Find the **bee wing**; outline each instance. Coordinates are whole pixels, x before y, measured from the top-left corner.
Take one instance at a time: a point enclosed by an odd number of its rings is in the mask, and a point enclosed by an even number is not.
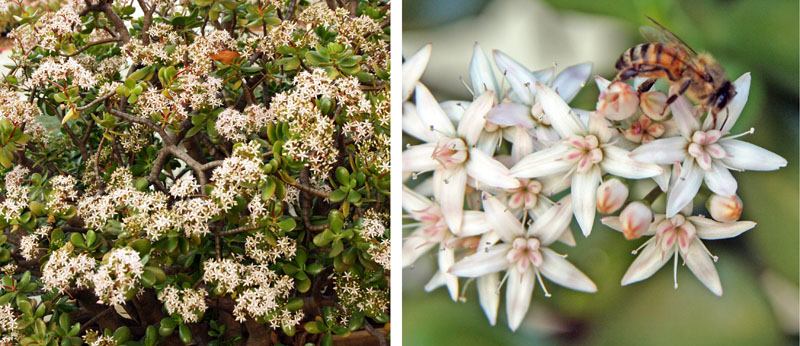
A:
[[[676,35],[652,18],[647,16],[648,19],[653,22],[656,26],[647,25],[640,27],[640,32],[648,41],[653,42],[669,43],[678,45],[684,48],[691,56],[696,57],[697,55],[696,51]]]

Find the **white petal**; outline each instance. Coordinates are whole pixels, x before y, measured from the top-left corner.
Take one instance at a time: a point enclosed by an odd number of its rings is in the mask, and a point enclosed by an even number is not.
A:
[[[603,116],[595,112],[587,112],[587,125],[590,133],[594,134],[597,136],[601,143],[605,143],[609,142],[616,132],[611,126],[608,120]]]
[[[681,135],[686,138],[690,138],[694,132],[700,128],[699,122],[694,115],[694,107],[684,96],[679,96],[676,101],[672,103],[671,108],[675,122]],[[672,87],[669,92],[673,92]]]
[[[686,255],[684,258],[686,264],[698,279],[710,290],[716,295],[721,296],[723,292],[719,277],[712,260],[708,253],[705,250],[699,239],[695,239],[693,243],[690,245]]]
[[[408,212],[416,212],[424,210],[435,204],[431,200],[404,185],[403,186],[402,201],[402,205],[404,209]]]
[[[667,138],[657,139],[651,142],[642,145],[638,147],[631,152],[631,156],[635,161],[662,164],[672,164],[677,161],[682,161],[686,158],[688,142],[684,137],[677,136]]]
[[[485,212],[485,218],[489,225],[504,241],[509,243],[513,241],[513,239],[523,234],[523,227],[518,218],[513,215],[507,206],[500,202],[496,197],[484,192],[483,195],[483,205]]]
[[[728,118],[724,120],[725,124],[721,131],[728,132],[734,126],[744,107],[748,99],[751,81],[751,77],[749,71],[741,76],[735,81],[733,83],[736,94],[727,106],[727,114],[726,111],[722,111],[718,116],[722,116],[723,120],[726,114]],[[722,120],[718,119],[717,127],[721,126]]]
[[[681,209],[690,204],[698,192],[703,180],[703,170],[690,158],[685,160],[681,170],[680,176],[676,179],[675,183],[668,194],[666,213],[667,217],[671,217],[678,213]]]
[[[491,325],[495,326],[498,312],[500,296],[499,293],[499,273],[485,275],[477,278],[477,287],[480,304],[484,311]]]
[[[489,231],[491,228],[490,224],[487,221],[484,212],[468,210],[464,211],[463,218],[462,227],[459,233],[456,233],[456,235],[463,237],[473,236],[482,234]]]
[[[470,79],[472,83],[473,90],[478,96],[488,91],[492,91],[497,95],[499,88],[493,72],[491,64],[487,57],[477,42],[476,41],[474,48],[469,70],[470,75]]]
[[[477,143],[479,137],[485,126],[486,120],[486,114],[491,108],[494,101],[494,96],[493,92],[487,92],[478,97],[466,110],[459,122],[457,132],[459,136],[465,140],[468,145],[473,146]]]
[[[645,163],[631,159],[630,154],[627,150],[614,146],[609,146],[603,149],[604,153],[604,157],[600,164],[605,171],[616,176],[632,179],[641,179],[655,176],[663,173],[663,169],[658,165],[651,163]]]
[[[402,120],[403,131],[410,135],[426,142],[435,142],[436,138],[427,126],[422,121],[417,112],[416,107],[413,103],[409,102],[403,103]]]
[[[526,105],[532,105],[535,93],[534,84],[537,80],[529,70],[505,54],[497,50],[493,50],[493,55],[496,64],[501,73],[510,84],[516,96]]]
[[[435,197],[441,207],[442,213],[450,229],[460,233],[462,223],[464,199],[467,177],[466,171],[460,166],[450,170],[435,170],[433,178],[439,181],[435,190]]]
[[[418,114],[427,127],[433,131],[434,135],[438,138],[444,136],[452,138],[456,138],[456,130],[452,122],[445,113],[429,90],[423,84],[417,84],[416,91],[416,105]]]
[[[471,101],[457,100],[449,100],[438,103],[439,105],[451,121],[455,124],[459,123],[465,112],[467,108],[471,105]]]
[[[555,66],[551,67],[535,71],[532,72],[533,75],[539,82],[544,83],[548,83],[555,74]]]
[[[707,239],[711,240],[718,239],[723,239],[735,237],[755,227],[757,223],[750,221],[742,221],[721,223],[708,218],[696,216],[691,216],[687,219],[692,222],[696,228],[697,236],[703,239]]]
[[[501,139],[502,131],[486,132],[484,130],[479,138],[478,143],[475,145],[478,149],[491,156],[493,156],[498,145]]]
[[[574,65],[567,68],[556,77],[551,84],[553,88],[567,103],[571,102],[585,84],[591,73],[592,63],[581,63],[583,64]]]
[[[536,237],[541,241],[542,245],[546,246],[558,240],[563,232],[568,229],[572,216],[573,207],[572,206],[572,195],[567,195],[560,200],[558,204],[552,206],[542,215],[538,217],[528,230],[528,235]]]
[[[671,176],[671,169],[666,165],[660,165],[663,171],[662,174],[657,175],[652,178],[660,188],[662,192],[667,192]]]
[[[674,248],[663,255],[660,249],[659,242],[653,241],[649,243],[637,257],[628,269],[622,279],[621,284],[623,286],[649,278],[669,260],[673,258]]]
[[[594,79],[599,91],[601,93],[608,88],[608,87],[611,83],[612,82],[600,76],[595,76]]]
[[[704,172],[704,179],[706,184],[710,190],[716,194],[723,196],[731,196],[735,194],[737,190],[738,184],[737,182],[728,169],[719,163],[715,162],[712,162],[711,170]]]
[[[540,268],[541,274],[559,285],[583,292],[597,292],[597,287],[587,276],[571,263],[555,252],[548,248],[542,248],[541,252],[543,256],[543,262]]]
[[[437,243],[431,242],[422,234],[421,229],[413,233],[404,240],[403,245],[403,249],[402,260],[404,268],[409,266],[416,262],[419,257],[430,250]]]
[[[569,150],[568,146],[561,144],[557,144],[552,147],[536,152],[523,158],[510,169],[510,173],[516,177],[529,178],[533,178],[561,173],[568,171],[575,163],[562,159]]]
[[[617,216],[608,216],[600,219],[601,223],[610,228],[616,231],[621,232],[622,232],[622,224],[619,217]]]
[[[545,114],[548,118],[552,126],[563,139],[574,135],[583,135],[586,131],[584,126],[576,117],[567,103],[556,93],[553,90],[541,83],[536,83],[537,99],[541,104]]]
[[[407,100],[410,96],[426,68],[431,54],[432,48],[432,44],[427,44],[421,49],[403,63],[402,79],[403,83],[402,88],[402,92],[403,100]]]
[[[526,130],[522,128],[518,127],[514,127],[505,131],[511,132],[513,137],[513,144],[511,152],[512,156],[513,162],[518,162],[521,158],[533,153],[534,149],[534,140]]]
[[[573,200],[573,210],[576,219],[584,235],[588,237],[592,230],[596,211],[596,192],[601,180],[600,168],[595,166],[588,171],[580,174],[576,174],[572,177],[571,192]]]
[[[513,266],[509,271],[506,293],[506,307],[509,326],[512,331],[518,329],[527,313],[529,309],[535,283],[536,277],[533,271],[529,269],[521,272],[517,269],[517,266]]]
[[[433,159],[433,154],[436,147],[436,143],[427,143],[413,146],[403,151],[403,172],[426,172],[441,167],[440,163]]]
[[[725,164],[734,168],[745,170],[764,171],[776,170],[787,165],[786,159],[772,152],[750,143],[734,139],[727,140],[723,139],[720,143],[729,156],[722,160]]]
[[[557,241],[562,243],[571,247],[575,247],[576,243],[574,236],[571,229],[568,227],[563,231],[562,231],[561,235]]]
[[[490,110],[487,115],[488,121],[501,126],[520,126],[527,129],[533,128],[535,125],[530,113],[531,107],[526,105],[515,103],[501,103]]]
[[[430,292],[436,289],[436,288],[444,286],[446,284],[445,275],[441,271],[437,270],[436,272],[429,281],[424,287],[425,292]]]
[[[505,258],[506,254],[511,247],[511,244],[499,244],[488,248],[483,251],[479,251],[474,254],[465,257],[456,263],[450,268],[450,272],[455,275],[462,277],[477,277],[501,271],[507,268],[508,264]]]
[[[469,148],[469,158],[465,163],[466,169],[470,176],[481,182],[490,186],[510,189],[520,187],[520,182],[512,176],[508,168],[500,162],[476,148]]]
[[[445,247],[443,243],[440,246],[438,256],[438,262],[439,270],[443,273],[446,285],[453,301],[457,301],[459,295],[458,280],[457,276],[449,273],[449,270],[455,262],[455,255],[454,250],[446,247]]]

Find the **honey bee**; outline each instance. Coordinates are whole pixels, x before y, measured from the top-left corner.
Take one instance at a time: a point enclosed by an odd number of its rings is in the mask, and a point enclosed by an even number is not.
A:
[[[720,64],[707,53],[697,53],[682,40],[662,25],[648,16],[649,20],[657,26],[643,26],[640,30],[643,36],[651,42],[637,45],[625,51],[616,62],[616,68],[620,71],[615,80],[625,81],[635,77],[645,77],[649,79],[638,88],[640,93],[648,90],[655,82],[660,77],[669,83],[678,87],[677,93],[670,95],[662,112],[681,95],[685,93],[690,99],[711,109],[715,129],[718,114],[724,110],[736,94],[735,88],[726,76],[724,71]]]

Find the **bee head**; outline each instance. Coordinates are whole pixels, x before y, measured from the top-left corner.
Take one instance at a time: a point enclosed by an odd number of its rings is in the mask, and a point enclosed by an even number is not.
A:
[[[712,96],[709,103],[711,104],[715,112],[721,111],[729,104],[732,99],[736,94],[735,89],[733,85],[730,81],[726,81]]]

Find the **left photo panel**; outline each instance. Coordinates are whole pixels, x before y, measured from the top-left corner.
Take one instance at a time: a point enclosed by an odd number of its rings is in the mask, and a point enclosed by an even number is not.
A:
[[[390,107],[390,5],[388,0],[174,0],[12,0],[0,2],[0,180],[0,345],[388,345],[390,341]]]

